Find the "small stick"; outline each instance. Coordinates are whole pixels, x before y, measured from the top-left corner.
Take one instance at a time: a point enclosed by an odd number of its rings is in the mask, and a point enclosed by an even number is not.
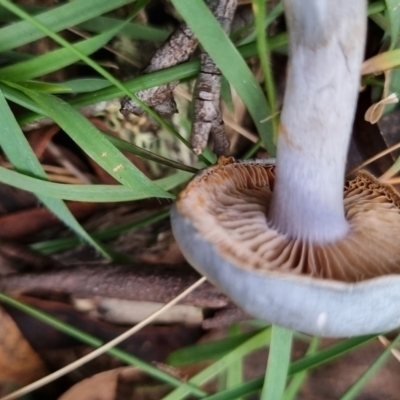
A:
[[[149,66],[143,72],[148,73],[174,66],[187,60],[197,47],[198,42],[193,33],[186,24],[181,24],[177,29],[164,44],[155,54],[152,59]],[[166,84],[158,86],[138,92],[136,95],[139,99],[151,107],[157,112],[166,115],[170,115],[177,112],[176,104],[172,94],[173,89],[178,85],[179,81],[174,81]],[[135,101],[125,97],[121,102],[121,107],[120,112],[124,115],[132,114],[139,115],[144,112]]]
[[[194,107],[194,116],[191,137],[191,146],[196,154],[200,154],[206,147],[210,132],[213,136],[214,142],[214,154],[228,156],[229,152],[230,143],[225,133],[224,125],[220,109],[220,101],[221,73],[207,53],[203,52],[201,55],[201,61],[200,72],[194,95],[195,100]],[[220,0],[213,10],[214,3],[210,5],[216,18],[223,28],[225,32],[229,33],[231,25],[237,5],[237,0]]]

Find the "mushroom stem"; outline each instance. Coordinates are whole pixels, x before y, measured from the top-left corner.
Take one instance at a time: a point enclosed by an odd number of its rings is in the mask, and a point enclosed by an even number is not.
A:
[[[344,213],[343,200],[343,189],[346,159],[359,86],[359,80],[364,48],[366,25],[366,0],[284,0],[290,40],[290,53],[286,92],[284,100],[277,146],[277,174],[268,217],[274,227],[280,232],[294,238],[321,243],[332,242],[345,236],[349,229]]]

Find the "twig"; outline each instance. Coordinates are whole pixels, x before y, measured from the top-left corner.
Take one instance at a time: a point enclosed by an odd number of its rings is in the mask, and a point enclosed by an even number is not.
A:
[[[214,142],[214,154],[228,156],[230,143],[225,133],[224,125],[219,105],[220,101],[221,73],[213,61],[207,53],[203,52],[201,56],[201,62],[200,71],[195,91],[194,114],[191,137],[191,146],[196,154],[201,154],[206,147],[210,132],[213,136]],[[225,32],[229,33],[230,28],[237,5],[237,0],[219,0],[218,4],[212,10],[216,18],[223,28]]]
[[[152,59],[149,66],[144,71],[144,73],[149,73],[170,67],[183,62],[187,60],[197,47],[198,42],[193,33],[186,24],[181,24],[178,28],[155,54]],[[156,111],[161,114],[170,115],[177,112],[175,100],[173,99],[172,92],[179,82],[175,81],[148,89],[136,93],[137,97]],[[138,115],[143,113],[141,107],[134,101],[126,96],[121,102],[121,107],[120,111],[123,115],[127,115],[131,113]]]

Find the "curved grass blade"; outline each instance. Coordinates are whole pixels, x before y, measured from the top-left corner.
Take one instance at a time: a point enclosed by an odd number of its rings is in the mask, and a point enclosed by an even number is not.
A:
[[[173,67],[143,75],[124,82],[125,87],[132,92],[136,92],[167,83],[171,81],[189,79],[195,77],[199,70],[199,61],[190,61]],[[102,101],[120,97],[124,94],[120,89],[108,83],[107,87],[93,92],[80,95],[69,101],[69,104],[75,108],[79,108],[88,105]],[[238,47],[238,50],[243,57],[250,57],[257,54],[257,50],[255,42]],[[281,47],[287,44],[287,34],[279,34],[269,40],[271,50]],[[42,112],[30,113],[19,118],[19,122],[23,125],[36,120],[46,113]],[[14,96],[9,99],[19,104],[18,96],[15,93],[9,94],[5,86],[0,83],[0,85],[6,96]],[[28,109],[32,109],[28,105],[20,104]]]
[[[301,388],[304,382],[307,377],[307,371],[303,371],[294,375],[283,396],[282,400],[295,400],[297,397],[297,395]],[[319,337],[313,337],[309,346],[306,353],[306,356],[313,355],[317,350],[319,343]]]
[[[375,339],[377,335],[367,335],[348,339],[333,345],[313,355],[307,356],[290,364],[288,376],[291,376],[303,371],[310,370],[335,359],[349,352],[354,350],[367,343]],[[258,391],[262,388],[265,378],[261,376],[245,383],[233,389],[227,390],[207,397],[203,400],[230,400],[241,396],[245,396],[254,392]]]
[[[22,89],[33,100],[45,111],[47,115],[53,119],[88,155],[123,185],[135,190],[139,196],[151,197],[172,198],[173,196],[159,187],[150,180],[142,173],[99,131],[83,116],[64,101],[54,96],[44,93],[40,93]]]
[[[129,152],[145,159],[153,161],[166,166],[191,173],[195,173],[199,171],[199,169],[179,163],[161,156],[121,139],[106,133],[103,133],[104,136],[119,149]]]
[[[110,86],[110,84],[107,80],[99,78],[78,78],[62,82],[62,86],[68,89],[72,93],[87,93],[96,91]]]
[[[362,375],[346,392],[339,400],[351,400],[355,398],[361,391],[373,376],[385,363],[391,355],[391,351],[400,343],[400,335],[398,335],[386,349],[382,353],[370,366]]]
[[[168,363],[173,366],[181,366],[206,361],[218,359],[225,355],[254,336],[257,332],[245,333],[232,336],[210,342],[202,343],[175,350],[168,358]]]
[[[5,0],[0,0],[0,3],[5,7],[30,23],[55,41],[75,54],[79,56],[79,58],[105,78],[111,83],[121,90],[123,94],[135,100],[141,107],[145,111],[157,122],[174,136],[188,147],[190,148],[188,141],[183,137],[171,126],[167,123],[155,112],[135,95],[128,90],[127,87],[114,77],[111,74],[88,57],[81,53],[64,39],[47,27],[37,19],[31,16],[18,7]],[[131,12],[131,18],[147,4],[149,0],[138,0],[134,8]],[[208,164],[212,164],[212,160],[209,160],[205,153],[198,158]]]
[[[55,183],[40,179],[26,175],[0,167],[0,182],[24,190],[34,193],[38,196],[42,195],[54,199],[60,199],[72,201],[93,202],[121,202],[139,200],[148,198],[147,194],[140,193],[130,188],[120,185],[86,185]],[[160,188],[164,188],[169,191],[173,186],[185,182],[188,177],[180,175],[178,178],[175,173],[173,176],[175,182],[172,181],[172,177],[164,178],[169,180],[164,180],[156,181]],[[174,198],[171,194],[169,198]]]
[[[80,60],[80,58],[69,50],[62,48],[36,57],[32,59],[8,66],[0,69],[0,79],[14,81],[18,82],[36,78],[41,76],[58,70]],[[102,47],[118,33],[119,29],[117,27],[113,29],[89,39],[81,41],[73,45],[77,49],[84,54],[88,55],[93,53]]]
[[[122,224],[118,224],[108,228],[99,231],[91,232],[90,233],[93,237],[99,240],[109,240],[127,232],[132,232],[142,227],[145,227],[156,222],[160,221],[169,217],[169,211],[170,210],[148,216],[132,221],[126,222]],[[65,238],[49,240],[35,243],[30,245],[31,249],[41,252],[43,254],[49,254],[70,249],[80,244],[79,239],[71,237],[73,238]]]
[[[271,121],[261,122],[269,116],[270,112],[264,95],[257,81],[245,62],[238,52],[234,45],[230,40],[203,1],[199,0],[170,0],[177,10],[195,34],[204,48],[211,57],[226,78],[235,89],[248,109],[263,141],[271,156],[275,156],[275,145],[273,141],[273,135]]]
[[[94,7],[92,2],[85,0],[75,0],[41,13],[36,16],[39,21],[53,31],[58,31],[78,24],[117,8],[123,6],[132,2],[132,0],[96,0],[96,4]],[[47,35],[26,21],[19,21],[0,29],[0,36],[2,39],[0,42],[0,52],[11,49],[36,40]],[[8,10],[11,2],[6,0],[0,0],[0,4]]]
[[[271,342],[264,385],[260,399],[263,400],[273,400],[282,399],[287,379],[292,345],[293,331],[273,324],[272,329]]]
[[[27,174],[32,175],[41,179],[46,179],[46,175],[43,169],[17,123],[1,91],[0,92],[0,119],[2,122],[2,133],[0,136],[0,145],[10,161],[14,165],[16,169]],[[101,253],[104,257],[111,258],[109,254],[103,246],[89,235],[78,222],[66,206],[63,201],[46,196],[40,192],[36,194],[40,201],[61,220],[78,235]]]
[[[224,370],[232,363],[257,349],[264,347],[269,343],[271,333],[271,329],[267,328],[258,333],[242,344],[237,347],[214,363],[197,374],[188,381],[190,383],[199,386],[211,379]],[[176,389],[162,399],[163,400],[181,400],[191,393],[187,388],[182,387]],[[230,400],[236,397],[231,397]]]
[[[266,12],[266,4],[265,0],[252,0],[252,2],[255,18],[255,24],[257,39],[258,56],[260,61],[264,76],[264,80],[265,92],[266,92],[271,115],[271,122],[273,133],[273,139],[276,143],[278,136],[278,128],[277,107],[276,93],[271,66],[271,55],[264,21]],[[283,10],[283,5],[279,3],[278,8],[281,13]]]
[[[167,39],[170,33],[168,31],[147,25],[143,25],[135,23],[130,22],[124,26],[120,33],[120,34],[128,37],[135,40],[158,41],[163,41]],[[86,30],[90,32],[96,32],[98,33],[103,32],[120,24],[121,20],[114,18],[107,17],[101,16],[102,17],[97,17],[79,24],[78,27],[79,28]]]

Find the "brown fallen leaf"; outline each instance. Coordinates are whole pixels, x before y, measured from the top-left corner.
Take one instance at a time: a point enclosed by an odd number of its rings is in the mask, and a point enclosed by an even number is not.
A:
[[[3,239],[13,240],[31,235],[41,230],[61,223],[51,212],[44,208],[31,208],[31,209],[10,213],[0,217],[0,238]],[[105,207],[104,203],[94,203],[68,202],[67,205],[70,210],[77,219],[89,216],[93,212]]]
[[[23,336],[13,320],[3,308],[0,308],[0,392],[2,395],[7,393],[2,393],[3,390],[7,391],[8,386],[11,389],[16,386],[24,386],[48,374],[46,367],[40,358]]]

